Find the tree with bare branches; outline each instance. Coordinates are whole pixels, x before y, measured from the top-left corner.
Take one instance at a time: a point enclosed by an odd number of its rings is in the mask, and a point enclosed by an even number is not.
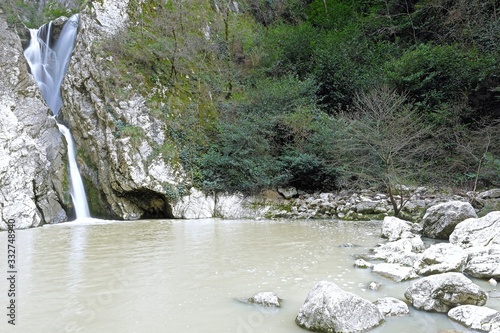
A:
[[[398,216],[409,198],[405,197],[404,188],[401,184],[412,179],[412,175],[424,164],[424,157],[432,153],[432,147],[426,141],[432,130],[431,125],[427,125],[414,107],[407,100],[406,96],[386,86],[382,86],[367,93],[358,94],[355,99],[353,115],[350,120],[349,136],[342,146],[345,150],[345,156],[350,156],[350,173],[360,179],[371,184],[384,185],[394,210],[394,215]]]

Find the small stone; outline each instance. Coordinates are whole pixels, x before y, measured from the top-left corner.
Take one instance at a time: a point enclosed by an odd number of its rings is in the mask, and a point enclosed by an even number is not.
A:
[[[373,281],[369,283],[368,288],[369,289],[375,291],[379,290],[381,288],[381,284],[377,282]]]
[[[250,303],[257,304],[269,307],[280,307],[281,305],[282,299],[279,298],[275,293],[271,292],[260,292],[248,299],[249,304]]]
[[[493,278],[492,278],[488,281],[490,285],[495,286],[497,285],[497,281]]]
[[[368,262],[362,259],[357,259],[354,264],[355,267],[362,268],[371,268],[375,265],[373,264]]]

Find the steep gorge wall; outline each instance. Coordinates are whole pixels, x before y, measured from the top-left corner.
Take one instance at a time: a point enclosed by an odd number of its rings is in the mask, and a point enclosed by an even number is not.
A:
[[[55,120],[50,117],[50,113],[33,78],[28,72],[19,35],[8,28],[4,15],[0,13],[0,70],[0,144],[0,229],[7,229],[6,221],[15,220],[15,228],[26,228],[38,226],[44,223],[56,223],[64,221],[68,218],[63,207],[69,200],[67,189],[67,177],[64,157],[66,153],[63,139],[57,128]]]
[[[107,38],[112,38],[127,21],[128,1],[104,1],[93,4],[86,13],[81,13],[79,31],[73,55],[63,87],[63,105],[62,114],[63,122],[68,124],[74,137],[78,150],[78,158],[84,180],[92,217],[131,219],[150,217],[157,218],[173,217],[172,206],[177,191],[176,187],[183,182],[184,174],[180,165],[170,165],[158,150],[163,144],[165,137],[165,123],[154,118],[150,113],[146,105],[146,99],[142,96],[135,94],[131,86],[125,97],[105,80],[109,74],[106,68],[112,64],[113,59],[103,57],[98,48],[100,43],[105,43]]]

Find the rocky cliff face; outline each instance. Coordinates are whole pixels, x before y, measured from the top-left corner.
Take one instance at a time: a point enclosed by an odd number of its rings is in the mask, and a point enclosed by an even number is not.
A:
[[[50,117],[50,113],[33,78],[28,72],[19,35],[8,29],[4,15],[0,13],[0,82],[0,142],[0,229],[7,229],[6,222],[11,219],[15,221],[16,228],[25,228],[38,226],[44,223],[58,223],[67,219],[63,205],[70,198],[63,189],[67,187],[67,177],[64,159],[65,153],[65,146],[54,119]]]
[[[162,146],[165,138],[165,123],[154,118],[147,108],[145,98],[134,93],[132,86],[128,92],[118,91],[108,84],[106,78],[109,74],[106,69],[114,59],[104,58],[98,50],[98,45],[118,32],[119,28],[127,22],[127,1],[101,1],[93,4],[93,8],[86,13],[81,13],[79,34],[63,88],[63,96],[62,121],[68,124],[73,134],[78,150],[78,158],[84,180],[92,217],[96,217],[129,219],[144,218],[172,218],[172,204],[178,193],[177,186],[183,182],[184,175],[180,166],[171,165],[157,148]]]

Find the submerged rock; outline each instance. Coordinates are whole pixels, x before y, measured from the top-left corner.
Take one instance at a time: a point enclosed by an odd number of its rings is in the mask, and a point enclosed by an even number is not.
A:
[[[410,301],[415,308],[426,311],[447,312],[452,308],[460,305],[464,305],[468,304],[481,306],[485,304],[487,300],[487,293],[461,273],[446,273],[428,276],[417,281],[407,288],[404,294],[406,298]]]
[[[495,330],[500,330],[500,312],[490,308],[471,305],[461,305],[463,306],[458,306],[452,309],[448,312],[448,317],[460,323],[470,329],[479,330],[489,332]]]
[[[371,268],[375,265],[362,259],[357,259],[354,264],[355,267],[362,268]]]
[[[336,332],[352,333],[364,331],[380,325],[385,318],[374,304],[352,293],[344,291],[333,282],[321,281],[315,285],[309,293],[296,318],[296,323],[301,327],[312,331],[329,333]]]
[[[467,202],[457,201],[450,201],[444,203],[438,204],[429,208],[426,212],[423,218],[423,235],[431,238],[448,239],[450,235],[454,230],[457,224],[469,218],[476,218],[477,214],[471,204]]]
[[[250,303],[256,304],[268,307],[280,307],[281,305],[282,299],[278,297],[275,293],[271,292],[260,292],[255,295],[247,300]]]

